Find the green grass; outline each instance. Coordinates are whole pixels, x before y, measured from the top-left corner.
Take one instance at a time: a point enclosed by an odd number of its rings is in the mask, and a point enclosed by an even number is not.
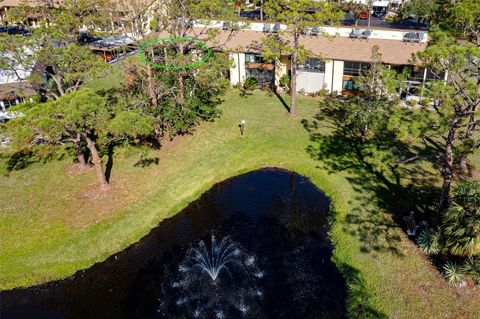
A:
[[[292,170],[308,177],[333,200],[335,211],[331,234],[335,245],[334,260],[355,284],[353,288],[357,299],[378,316],[397,318],[480,318],[480,299],[478,295],[461,293],[446,283],[438,272],[391,220],[389,211],[374,200],[381,185],[370,178],[367,187],[362,187],[364,177],[349,170],[337,171],[325,168],[322,162],[313,158],[306,150],[312,142],[302,124],[303,119],[311,120],[318,111],[319,99],[299,98],[298,117],[289,118],[277,97],[262,93],[240,98],[238,92],[231,91],[222,106],[223,114],[217,121],[202,124],[193,135],[179,138],[161,150],[149,152],[148,158],[159,158],[159,163],[144,167],[136,165],[140,156],[117,153],[113,164],[111,193],[96,196],[94,171],[71,172],[71,159],[32,164],[25,169],[13,172],[0,178],[0,289],[9,289],[66,277],[103,260],[139,240],[162,220],[178,212],[214,184],[232,176],[262,167],[280,167]],[[240,138],[238,123],[246,119],[245,136]],[[330,129],[322,127],[318,131],[326,136]]]
[[[106,90],[118,87],[122,84],[123,78],[123,74],[120,66],[122,62],[121,61],[114,64],[110,64],[108,68],[100,75],[96,76],[92,79],[87,79],[84,84],[84,86],[92,89],[97,91]]]

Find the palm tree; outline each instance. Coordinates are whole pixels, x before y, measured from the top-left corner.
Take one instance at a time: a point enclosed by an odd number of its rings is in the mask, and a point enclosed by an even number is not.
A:
[[[471,256],[480,252],[480,182],[461,182],[453,191],[453,196],[452,201],[443,218],[442,223],[442,228],[446,243],[446,247],[452,254],[462,256]]]

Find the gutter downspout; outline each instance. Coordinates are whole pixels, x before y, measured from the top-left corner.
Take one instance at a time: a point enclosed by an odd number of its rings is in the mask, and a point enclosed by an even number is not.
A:
[[[334,79],[335,70],[334,68],[335,60],[332,60],[332,73],[331,88],[331,93],[332,97],[333,95],[334,90],[333,92]]]
[[[237,56],[238,74],[239,84],[241,84],[240,67],[240,54],[241,53],[237,52]]]

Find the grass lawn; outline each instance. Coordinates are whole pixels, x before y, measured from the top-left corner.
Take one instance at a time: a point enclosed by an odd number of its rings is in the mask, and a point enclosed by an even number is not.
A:
[[[292,170],[308,177],[333,200],[335,211],[331,234],[335,245],[334,261],[352,277],[356,277],[356,288],[367,302],[363,304],[379,317],[404,318],[480,318],[480,296],[448,285],[415,245],[411,243],[391,219],[388,209],[375,198],[383,185],[360,171],[328,169],[324,156],[313,157],[306,149],[312,144],[309,134],[303,127],[302,120],[310,121],[318,111],[319,99],[303,97],[299,99],[298,117],[290,118],[277,98],[262,92],[242,98],[235,90],[226,95],[222,117],[213,122],[202,124],[192,136],[181,137],[159,151],[151,151],[143,162],[151,165],[138,165],[140,156],[119,149],[114,159],[112,174],[112,190],[108,193],[97,193],[95,174],[93,170],[78,172],[70,159],[66,158],[45,163],[35,163],[22,170],[14,171],[0,178],[0,289],[9,289],[66,277],[107,258],[143,237],[163,219],[175,214],[214,184],[235,175],[262,167],[280,167]],[[245,137],[240,137],[238,123],[246,119]],[[316,132],[322,135],[329,135],[329,128],[322,127]]]

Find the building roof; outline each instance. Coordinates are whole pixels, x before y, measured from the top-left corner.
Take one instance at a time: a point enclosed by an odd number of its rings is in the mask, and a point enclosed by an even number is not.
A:
[[[51,4],[55,5],[53,6],[57,6],[64,0],[0,0],[0,8],[7,7],[17,7],[22,5],[34,7],[43,6],[47,6]]]
[[[90,43],[90,48],[95,49],[111,49],[118,48],[131,45],[135,43],[136,42],[132,39],[126,36],[110,36]]]
[[[417,52],[422,51],[426,48],[427,43],[408,43],[397,40],[373,39],[362,40],[339,36],[335,37],[313,36],[302,36],[300,42],[306,48],[326,59],[349,61],[371,62],[372,58],[372,47],[378,46],[381,58],[384,63],[400,65],[407,64],[412,64],[411,59]],[[224,31],[220,31],[219,36],[214,40],[215,44],[211,41],[206,43],[214,49],[226,50],[234,52],[250,52],[257,53],[261,52],[261,48],[262,38],[266,36],[263,32],[245,30],[236,32]],[[287,43],[293,42],[290,36],[282,36]],[[158,37],[168,37],[167,32],[161,32]],[[206,37],[201,35],[197,38],[200,40]],[[202,30],[198,29],[194,31],[199,32]]]
[[[30,96],[32,96],[36,94],[35,84],[25,81],[22,82],[3,84],[0,85],[0,100],[6,99],[7,100],[14,99],[18,97],[24,98]]]

